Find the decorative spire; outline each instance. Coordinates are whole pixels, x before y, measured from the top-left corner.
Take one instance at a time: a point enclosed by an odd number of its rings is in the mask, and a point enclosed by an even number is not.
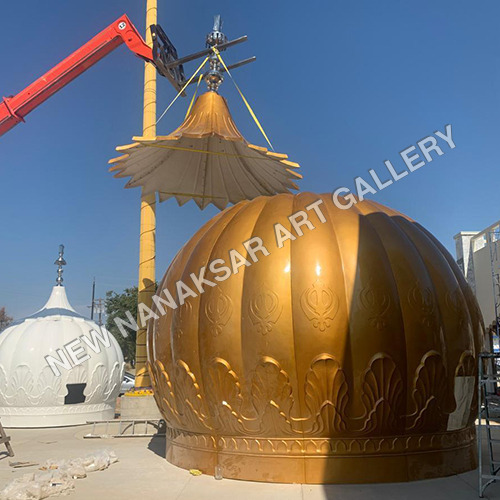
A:
[[[204,76],[209,91],[217,92],[218,88],[224,79],[222,75],[220,62],[216,54],[213,52],[209,57],[209,61],[210,69]],[[214,17],[214,23],[212,31],[206,36],[206,46],[210,48],[217,45],[220,45],[228,41],[224,33],[221,32],[223,23],[219,14]]]
[[[63,286],[63,276],[62,278],[63,270],[63,266],[67,264],[64,258],[63,259],[64,251],[64,245],[61,244],[59,247],[59,254],[58,259],[53,263],[58,266],[56,284],[58,286]]]

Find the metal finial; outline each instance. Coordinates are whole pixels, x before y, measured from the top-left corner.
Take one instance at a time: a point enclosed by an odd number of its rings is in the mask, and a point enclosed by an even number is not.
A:
[[[67,264],[64,258],[63,259],[64,251],[64,245],[61,244],[59,247],[59,254],[58,259],[53,263],[58,266],[57,275],[58,275],[56,281],[57,286],[63,286],[63,280],[62,276],[63,272],[63,266]]]
[[[224,79],[222,75],[220,62],[216,54],[212,53],[209,57],[209,61],[210,69],[204,76],[209,91],[217,92],[218,88]],[[220,14],[214,17],[214,22],[212,31],[206,36],[206,46],[209,47],[220,45],[227,42],[227,37],[221,32],[223,24]]]

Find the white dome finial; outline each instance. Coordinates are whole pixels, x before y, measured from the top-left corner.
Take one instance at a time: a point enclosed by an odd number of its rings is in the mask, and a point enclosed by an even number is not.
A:
[[[62,243],[59,247],[59,255],[58,259],[53,263],[58,266],[57,274],[58,274],[56,281],[57,286],[63,286],[63,280],[62,276],[63,272],[63,266],[67,264],[63,257],[64,253],[64,246]]]

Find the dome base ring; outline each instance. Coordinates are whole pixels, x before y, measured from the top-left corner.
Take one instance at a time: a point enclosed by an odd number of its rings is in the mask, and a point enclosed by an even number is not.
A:
[[[470,427],[458,431],[408,436],[398,436],[375,438],[278,438],[274,439],[227,436],[217,438],[207,434],[199,434],[171,428],[167,428],[166,457],[169,462],[184,469],[198,469],[209,475],[213,475],[217,464],[221,466],[223,478],[282,483],[327,484],[398,482],[418,480],[452,475],[470,471],[477,466],[474,428]]]

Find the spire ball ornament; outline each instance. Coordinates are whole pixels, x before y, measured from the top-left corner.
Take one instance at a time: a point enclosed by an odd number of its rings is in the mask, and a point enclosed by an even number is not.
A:
[[[209,57],[210,70],[204,74],[204,78],[209,91],[217,92],[220,85],[224,80],[221,69],[221,64],[215,52],[213,52]],[[210,48],[220,45],[227,42],[227,38],[225,34],[221,32],[223,23],[219,14],[214,17],[214,23],[212,31],[206,36],[206,46]]]
[[[58,266],[56,282],[57,286],[63,286],[63,281],[64,281],[62,276],[64,271],[63,267],[67,264],[63,256],[64,256],[64,246],[62,243],[59,247],[59,254],[58,259],[53,263]]]

